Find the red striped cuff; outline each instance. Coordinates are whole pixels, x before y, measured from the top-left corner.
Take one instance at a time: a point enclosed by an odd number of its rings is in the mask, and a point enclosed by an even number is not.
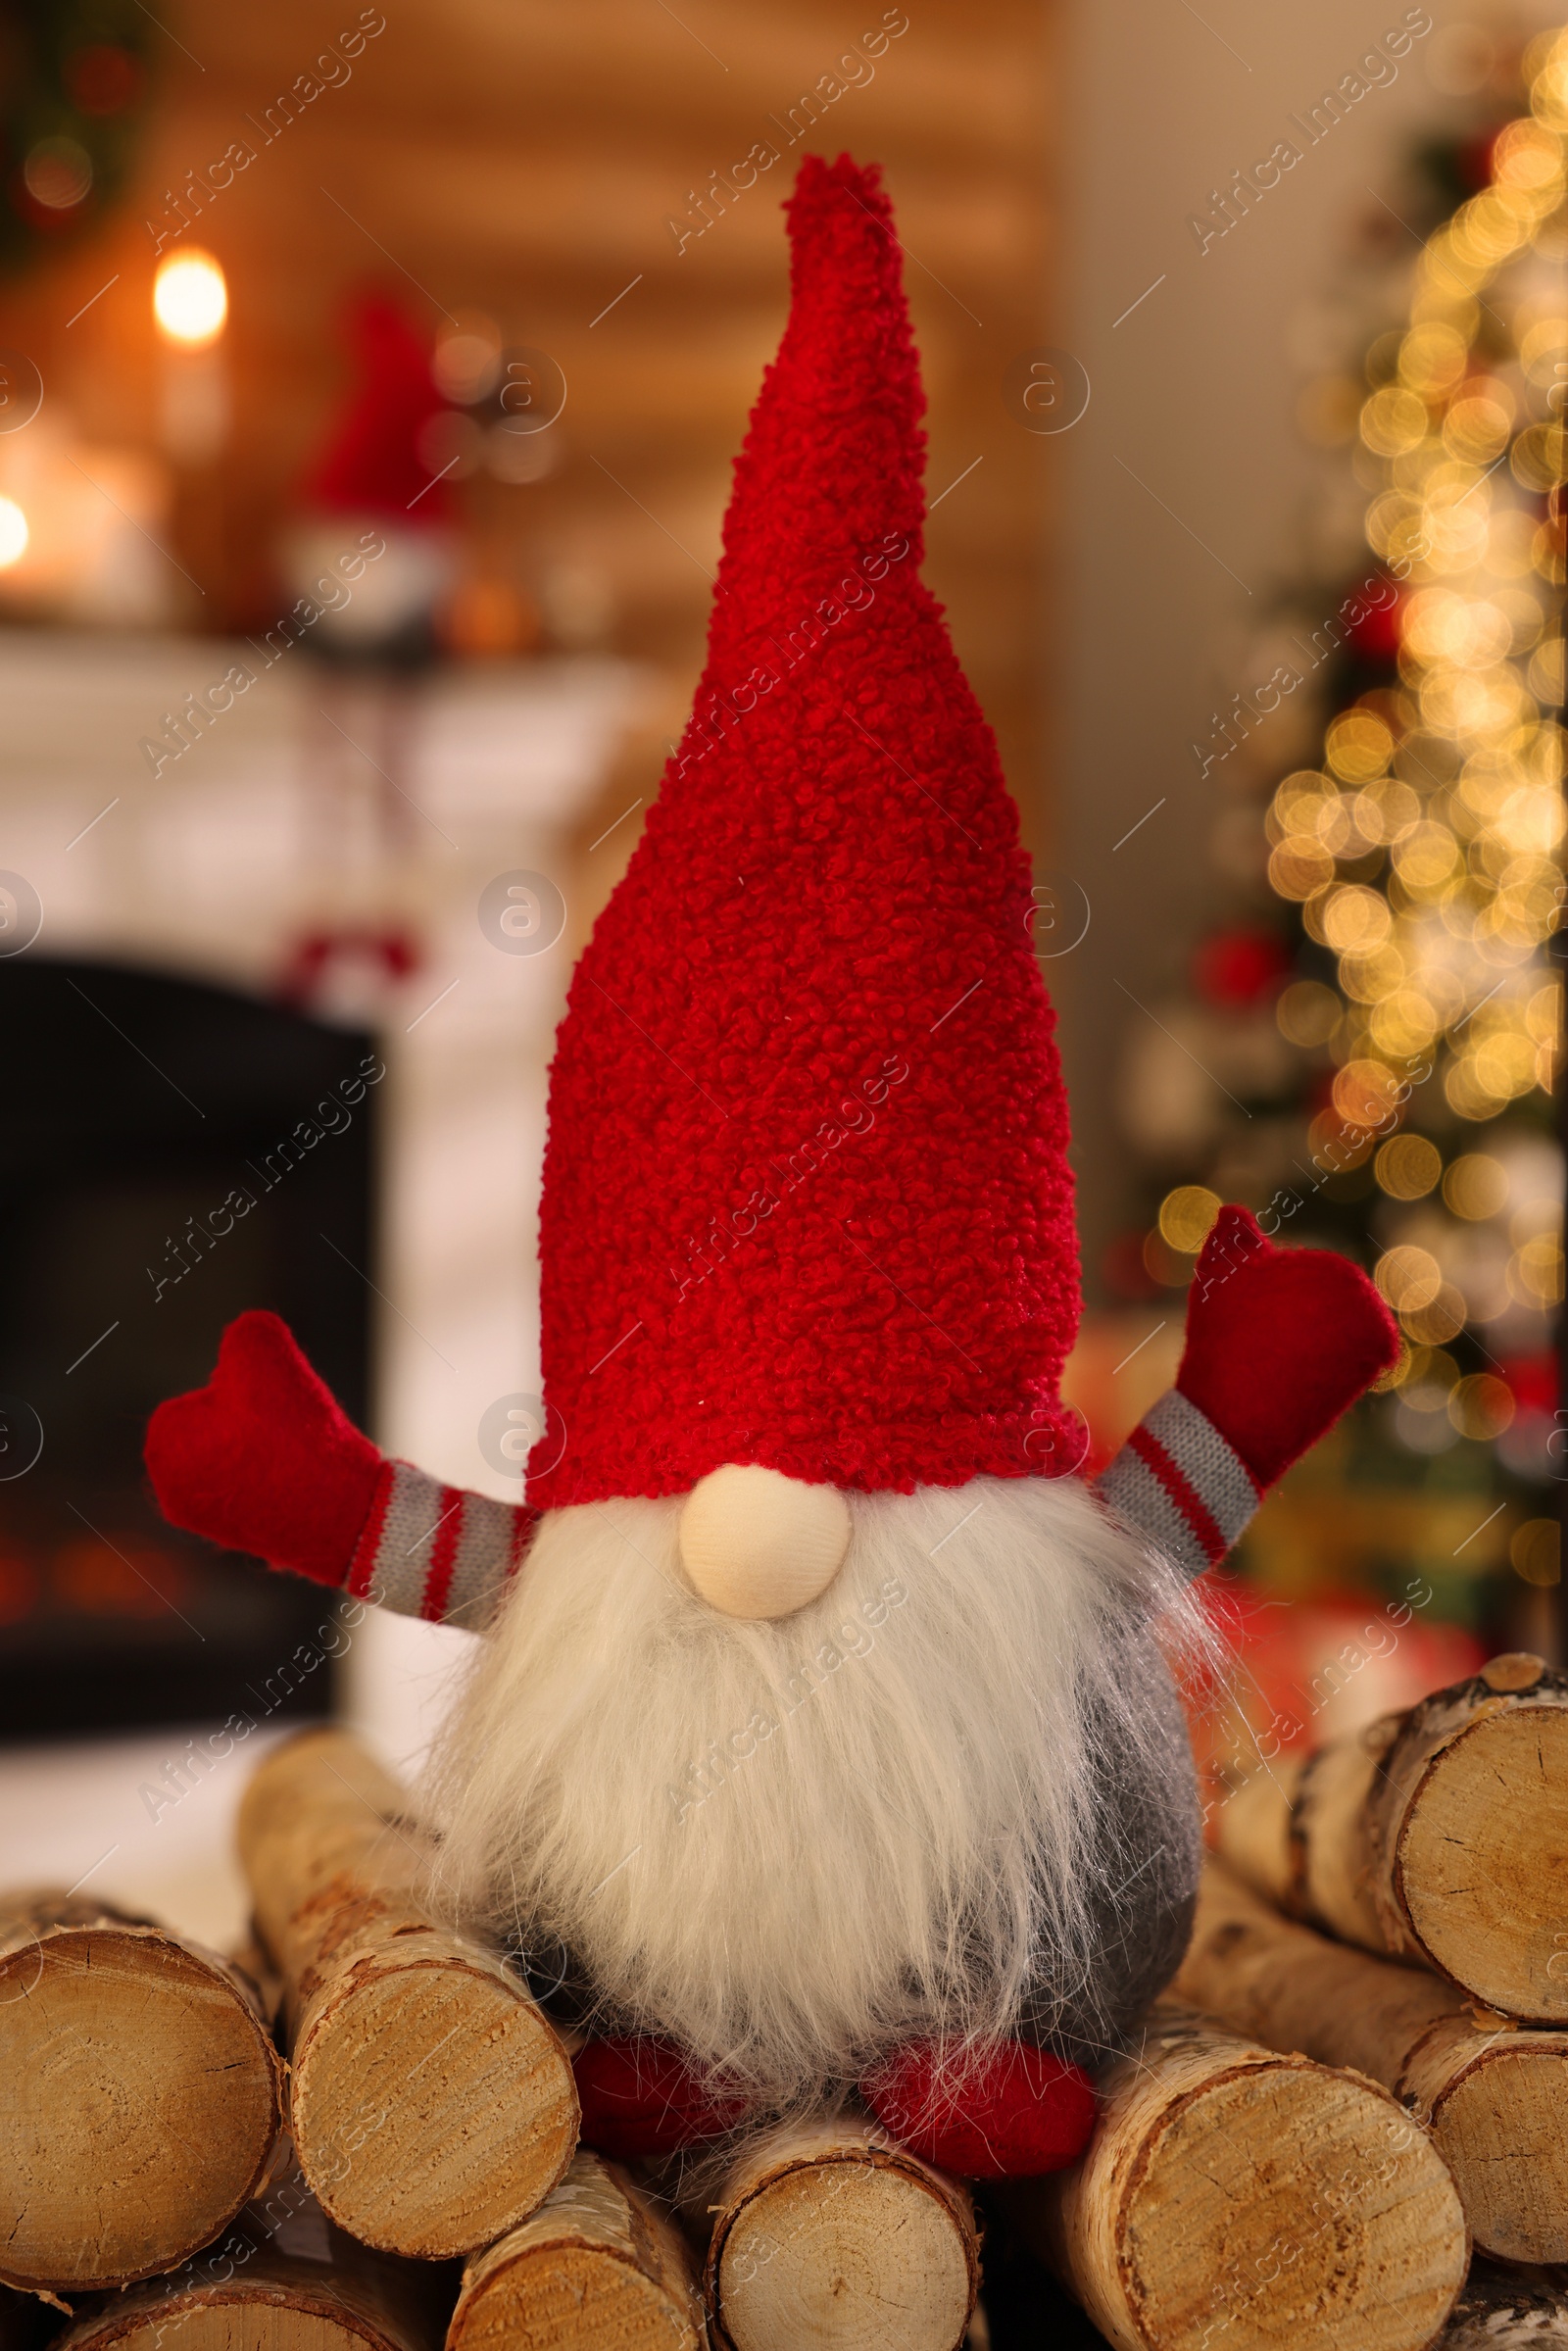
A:
[[[400,1613],[479,1630],[489,1621],[526,1550],[538,1514],[525,1505],[505,1504],[466,1491],[443,1486],[405,1461],[387,1459],[355,1554],[346,1589]]]
[[[1232,1446],[1204,1414],[1177,1390],[1171,1390],[1145,1417],[1098,1482],[1099,1496],[1125,1521],[1152,1541],[1189,1577],[1200,1574],[1229,1552],[1256,1510],[1262,1491]]]

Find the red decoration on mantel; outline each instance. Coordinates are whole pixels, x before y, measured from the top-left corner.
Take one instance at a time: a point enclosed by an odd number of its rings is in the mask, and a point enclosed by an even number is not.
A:
[[[344,926],[305,932],[290,953],[277,988],[281,1003],[306,1007],[318,998],[334,967],[345,963],[370,966],[396,984],[419,969],[423,959],[417,940],[410,933],[395,927]]]
[[[432,478],[417,451],[422,430],[447,405],[432,380],[429,348],[395,304],[380,295],[364,296],[350,312],[345,327],[354,357],[356,380],[323,449],[302,484],[302,505],[318,513],[382,518],[416,529],[447,525],[453,518],[454,505],[448,482]]]

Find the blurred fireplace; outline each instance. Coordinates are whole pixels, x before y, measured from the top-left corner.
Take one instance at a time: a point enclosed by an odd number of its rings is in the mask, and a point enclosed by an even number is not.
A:
[[[165,1526],[146,1488],[139,1452],[146,1417],[161,1398],[208,1378],[224,1323],[250,1305],[276,1309],[351,1414],[368,1419],[376,1129],[382,1066],[371,1035],[324,1024],[224,989],[136,969],[28,955],[0,965],[0,1007],[7,1070],[0,1147],[0,1739],[16,1740],[246,1715],[254,1722],[330,1711],[333,1668],[317,1636],[335,1645],[331,1594],[180,1536]]]

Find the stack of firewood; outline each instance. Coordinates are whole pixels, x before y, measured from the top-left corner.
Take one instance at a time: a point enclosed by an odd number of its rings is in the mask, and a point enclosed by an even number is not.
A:
[[[945,2351],[981,2343],[979,2229],[971,2196],[853,2115],[751,2141],[694,2202],[581,2149],[568,2044],[496,1955],[453,1937],[420,1905],[421,1841],[395,1784],[344,1734],[317,1730],[274,1749],[247,1789],[238,1834],[255,1911],[255,1948],[227,1962],[148,1922],[47,1895],[0,1903],[0,2351],[164,2351],[176,2327],[183,2351]],[[995,2217],[1050,2262],[1106,2340],[1129,2351],[1246,2351],[1292,2336],[1294,2351],[1568,2343],[1568,2304],[1549,2267],[1568,2256],[1568,1684],[1533,1660],[1505,1659],[1372,1734],[1261,1775],[1226,1805],[1178,1995],[1108,2077],[1094,2144],[1072,2174],[1008,2190]]]
[[[1261,1769],[1220,1810],[1191,1945],[1173,1992],[1187,2007],[1161,2003],[1144,2046],[1110,2073],[1101,2125],[1085,2165],[1067,2179],[1013,2192],[1008,2206],[1112,2343],[1136,2351],[1276,2342],[1370,2347],[1568,2342],[1568,2301],[1548,2266],[1568,2261],[1568,1679],[1516,1654],[1365,1732]],[[1484,2258],[1456,2303],[1472,2248]]]

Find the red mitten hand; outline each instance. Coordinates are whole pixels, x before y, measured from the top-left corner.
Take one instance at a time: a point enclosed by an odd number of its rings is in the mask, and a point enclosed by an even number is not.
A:
[[[591,2039],[572,2060],[582,2113],[581,2138],[597,2152],[621,2162],[665,2155],[723,2136],[744,2120],[745,2102],[727,2094],[690,2065],[674,2046],[655,2038]]]
[[[965,2179],[1028,2178],[1062,2169],[1080,2156],[1093,2130],[1096,2109],[1093,2083],[1083,2070],[1023,2040],[1009,2040],[984,2051],[945,2053],[930,2043],[910,2044],[888,2057],[859,2086],[877,2118],[901,2145],[943,2170]]]
[[[225,1329],[210,1385],[163,1402],[151,1416],[144,1456],[160,1507],[172,1524],[334,1587],[345,1581],[381,1474],[382,1457],[368,1438],[354,1428],[298,1347],[285,1324],[271,1312],[250,1310]]]
[[[1398,1354],[1398,1332],[1377,1290],[1357,1266],[1332,1251],[1274,1248],[1246,1209],[1230,1205],[1221,1211],[1200,1256],[1188,1301],[1186,1346],[1176,1387],[1223,1435],[1260,1486],[1266,1488],[1316,1442]]]

